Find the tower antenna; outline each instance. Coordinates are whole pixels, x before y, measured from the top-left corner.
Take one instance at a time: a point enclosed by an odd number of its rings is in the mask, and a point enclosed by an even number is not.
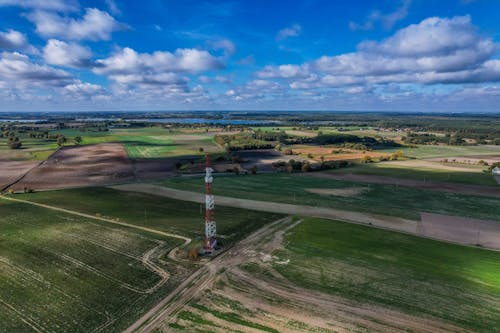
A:
[[[205,215],[205,242],[204,249],[206,254],[211,254],[213,251],[217,243],[216,236],[215,207],[214,196],[212,192],[212,188],[213,178],[212,174],[214,170],[211,167],[209,154],[206,154],[205,169],[205,204],[206,208]]]

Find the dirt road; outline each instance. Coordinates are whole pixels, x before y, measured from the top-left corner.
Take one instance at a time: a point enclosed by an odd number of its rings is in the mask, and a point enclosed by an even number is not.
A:
[[[446,192],[459,193],[471,195],[490,196],[500,198],[500,187],[492,186],[485,186],[465,184],[430,181],[424,181],[398,178],[374,175],[341,174],[335,173],[328,173],[319,172],[315,173],[308,173],[307,176],[311,176],[319,178],[363,182],[375,184],[404,186]]]
[[[326,331],[333,330],[341,332],[351,331],[345,327],[363,327],[369,331],[403,331],[409,329],[416,332],[440,332],[459,331],[460,329],[452,325],[428,318],[421,318],[371,304],[361,304],[331,295],[301,288],[290,283],[278,274],[273,279],[248,274],[240,269],[240,264],[252,262],[264,264],[256,253],[270,253],[282,246],[283,234],[301,222],[301,220],[294,221],[289,216],[263,227],[238,243],[205,265],[162,301],[126,330],[122,333],[148,333],[175,320],[175,315],[186,307],[190,301],[202,295],[207,288],[214,292],[214,284],[221,278],[227,287],[222,294],[227,290],[237,292],[236,299],[247,299],[251,302],[257,302],[259,309],[266,308],[265,301],[257,296],[264,294],[269,298],[290,300],[286,303],[267,304],[267,310],[273,314],[280,313],[292,320],[298,317],[312,323],[325,322],[320,326]],[[232,281],[238,281],[236,288],[231,288],[231,283],[226,278],[230,276]],[[243,292],[245,286],[251,286],[249,293]],[[231,329],[242,330],[237,324]],[[264,324],[271,326],[272,319]],[[283,327],[273,327],[280,332]],[[287,331],[296,332],[288,327]],[[203,319],[215,320],[211,317]]]
[[[418,221],[411,220],[402,218],[365,213],[340,210],[331,208],[306,206],[272,202],[268,202],[245,199],[226,197],[218,195],[216,199],[217,205],[233,207],[252,210],[295,215],[300,215],[334,219],[360,224],[365,224],[383,228],[416,234],[418,230]],[[110,188],[126,191],[130,191],[150,194],[199,203],[204,203],[204,195],[199,193],[169,188],[152,184],[138,183],[133,184],[129,184],[110,186]]]
[[[275,228],[283,224],[289,224],[292,219],[288,217],[274,222],[263,227],[236,244],[230,249],[209,262],[194,273],[170,294],[122,333],[146,333],[150,332],[181,309],[186,304],[197,295],[214,282],[220,270],[229,266],[242,262],[244,257],[240,254],[254,247],[256,243],[270,233]]]
[[[338,220],[401,232],[423,237],[463,245],[474,246],[479,245],[487,249],[500,250],[500,223],[496,222],[452,216],[422,213],[420,221],[405,219],[396,217],[357,212],[347,211],[323,207],[317,207],[251,200],[245,199],[217,196],[216,200],[218,205],[261,211],[294,215],[310,216]],[[204,195],[199,193],[181,190],[150,184],[134,183],[109,187],[120,190],[152,194],[171,198],[200,203],[204,203]],[[469,235],[475,235],[480,231],[480,237],[472,237]]]

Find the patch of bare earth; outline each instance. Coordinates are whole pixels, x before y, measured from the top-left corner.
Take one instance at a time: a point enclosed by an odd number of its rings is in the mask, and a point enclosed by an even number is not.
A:
[[[32,168],[36,166],[40,162],[34,161],[0,161],[0,189],[1,189],[7,186],[11,183],[15,181],[24,174]]]
[[[272,263],[279,264],[279,259],[270,254],[282,247],[283,235],[288,229],[301,221],[286,226],[279,225],[247,243],[244,247],[232,249],[230,259],[224,262],[224,268],[211,285],[207,285],[177,316],[163,323],[158,329],[165,332],[197,332],[202,331],[225,332],[231,331],[252,332],[272,331],[285,332],[397,332],[401,331],[424,332],[447,332],[464,330],[439,320],[414,316],[384,307],[357,302],[336,296],[302,288],[291,283],[272,268]],[[251,264],[254,269],[244,268]]]
[[[52,155],[37,167],[28,172],[19,182],[12,186],[13,189],[18,191],[26,188],[35,190],[98,185],[117,183],[130,181],[134,179],[134,169],[132,163],[129,159],[123,145],[119,143],[102,143],[102,144],[82,146],[64,147]]]
[[[310,188],[304,189],[307,191],[306,192],[323,195],[329,196],[331,195],[336,196],[349,197],[353,197],[358,196],[367,192],[370,190],[368,187],[351,187],[349,188],[332,189],[318,188]]]
[[[499,222],[445,215],[426,213],[421,213],[421,225],[419,231],[419,235],[436,239],[445,240],[456,243],[476,246],[480,246],[492,249],[500,250],[500,222]]]
[[[485,186],[432,181],[425,181],[390,177],[374,175],[364,175],[345,173],[328,173],[318,172],[316,173],[310,173],[306,174],[319,178],[332,179],[352,181],[370,183],[413,187],[438,191],[476,195],[500,197],[500,190],[494,186]]]

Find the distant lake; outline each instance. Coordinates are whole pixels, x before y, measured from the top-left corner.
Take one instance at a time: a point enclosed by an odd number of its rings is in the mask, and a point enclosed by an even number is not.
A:
[[[251,120],[229,119],[216,119],[194,118],[146,118],[142,119],[126,119],[130,121],[140,122],[163,123],[193,124],[208,124],[231,125],[254,125],[273,124],[277,124],[281,123],[280,121],[270,120]]]
[[[0,122],[12,122],[29,123],[34,123],[44,121],[41,119],[0,119]]]

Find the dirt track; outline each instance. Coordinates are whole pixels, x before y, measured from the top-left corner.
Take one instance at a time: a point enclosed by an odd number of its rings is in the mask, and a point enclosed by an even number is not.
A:
[[[434,320],[416,317],[381,307],[356,303],[352,301],[291,285],[288,281],[264,280],[260,277],[256,277],[243,272],[238,266],[243,263],[259,261],[254,254],[260,251],[271,253],[281,245],[283,232],[296,225],[301,221],[292,222],[291,218],[284,218],[263,227],[238,243],[233,247],[209,262],[195,273],[173,292],[126,330],[122,333],[131,333],[135,332],[148,333],[174,320],[176,313],[185,308],[189,301],[201,295],[205,289],[216,290],[214,285],[220,278],[228,285],[227,292],[237,292],[236,299],[249,301],[243,303],[247,305],[257,302],[259,309],[265,308],[265,300],[259,299],[259,295],[265,294],[267,298],[285,299],[290,301],[284,304],[278,303],[267,304],[267,311],[274,314],[279,312],[290,320],[301,318],[326,331],[333,330],[343,332],[348,332],[350,327],[363,327],[369,331],[400,331],[410,329],[416,332],[438,332],[461,331],[457,327]],[[225,277],[229,277],[238,282],[237,288],[231,288]],[[250,286],[250,293],[242,292],[245,286]],[[231,328],[237,330],[243,330],[237,325]],[[285,331],[293,332],[302,330],[292,330],[290,328]],[[283,327],[275,327],[278,331],[282,331]],[[222,293],[226,292],[226,287]]]
[[[219,196],[217,196],[216,201],[217,205],[227,206],[245,209],[293,215],[300,215],[342,220],[360,224],[370,224],[374,226],[384,228],[411,233],[417,233],[418,221],[388,216],[340,210],[331,208],[306,206],[281,203],[269,202]],[[174,189],[151,184],[137,183],[132,184],[117,185],[109,187],[119,190],[138,192],[152,194],[171,198],[200,203],[204,203],[205,199],[203,194],[193,192]]]
[[[479,245],[489,249],[500,250],[500,223],[452,216],[422,213],[422,221],[418,221],[389,216],[378,215],[366,213],[346,211],[330,208],[287,204],[217,196],[216,201],[218,205],[254,210],[294,215],[310,216],[345,221],[358,224],[363,224],[443,241],[464,245],[474,246]],[[114,189],[152,194],[188,201],[200,203],[204,203],[204,194],[168,188],[151,184],[136,183],[112,186]],[[471,239],[470,234],[477,234],[479,229],[482,236]]]
[[[374,175],[365,175],[329,173],[318,172],[316,173],[309,173],[306,175],[320,178],[352,181],[379,184],[394,185],[412,187],[446,192],[459,193],[471,195],[491,196],[500,198],[500,187],[492,186],[485,186],[453,183],[429,181],[425,181],[397,178]]]

